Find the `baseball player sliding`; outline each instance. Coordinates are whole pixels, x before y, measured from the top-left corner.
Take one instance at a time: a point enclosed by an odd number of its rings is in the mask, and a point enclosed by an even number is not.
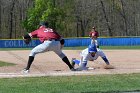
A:
[[[92,61],[96,60],[99,56],[103,59],[106,64],[107,65],[103,68],[107,69],[111,69],[115,68],[111,65],[110,64],[106,56],[101,49],[95,47],[97,46],[95,44],[91,44],[90,46],[89,44],[89,47],[83,50],[80,55],[82,57],[80,58],[82,59],[78,60],[74,58],[72,59],[72,63],[71,63],[74,68],[75,64],[79,65],[79,67],[75,70],[79,71],[84,70],[88,70],[88,68],[86,66],[88,61]]]
[[[28,73],[31,65],[34,60],[36,54],[43,53],[41,52],[53,51],[67,64],[71,71],[75,71],[75,70],[70,63],[67,57],[62,51],[61,49],[64,44],[65,41],[62,38],[57,32],[52,29],[48,27],[48,22],[43,22],[39,28],[39,29],[36,30],[23,36],[24,40],[26,44],[29,44],[31,40],[31,38],[38,37],[39,39],[39,40],[43,43],[39,45],[32,49],[31,53],[30,51],[28,62],[26,68],[23,69],[23,73]]]

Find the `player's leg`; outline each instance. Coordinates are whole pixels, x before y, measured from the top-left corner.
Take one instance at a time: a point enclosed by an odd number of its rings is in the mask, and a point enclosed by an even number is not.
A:
[[[80,60],[74,59],[73,62],[78,65],[80,64]]]
[[[29,71],[30,68],[32,63],[34,60],[36,54],[46,52],[44,51],[48,51],[50,43],[50,41],[48,44],[44,43],[41,44],[32,49],[32,50],[29,55],[28,62],[26,68],[25,67],[24,71]]]
[[[78,71],[87,70],[87,66],[86,68],[87,64],[87,60],[84,60],[82,55],[79,62],[79,66],[76,70]]]
[[[75,58],[72,58],[71,63],[71,64],[74,68],[75,65],[76,63],[79,67],[80,61]]]
[[[50,48],[54,49],[51,51],[54,51],[63,61],[64,62],[67,64],[70,69],[70,70],[74,71],[74,69],[70,63],[69,60],[66,55],[62,52],[61,47],[61,45],[59,41],[58,42],[56,41],[54,45]]]
[[[78,71],[87,70],[87,66],[86,68],[87,62],[86,61],[84,62],[80,62],[79,66],[76,70]]]

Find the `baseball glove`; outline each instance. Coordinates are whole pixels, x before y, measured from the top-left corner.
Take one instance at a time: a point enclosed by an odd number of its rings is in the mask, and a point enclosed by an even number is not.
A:
[[[104,69],[115,69],[115,67],[111,65],[106,65],[105,64]]]
[[[28,45],[31,41],[31,37],[27,34],[28,35],[24,35],[23,38],[25,44]]]
[[[29,39],[24,39],[24,43],[28,45],[31,41],[31,38],[27,38]]]

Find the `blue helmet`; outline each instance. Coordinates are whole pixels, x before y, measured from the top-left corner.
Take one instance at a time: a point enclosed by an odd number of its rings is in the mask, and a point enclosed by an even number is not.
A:
[[[88,51],[89,53],[94,52],[96,53],[97,51],[96,45],[92,44],[88,46]]]

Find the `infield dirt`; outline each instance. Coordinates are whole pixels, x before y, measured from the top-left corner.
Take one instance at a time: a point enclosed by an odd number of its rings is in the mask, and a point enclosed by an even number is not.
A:
[[[0,77],[19,77],[42,76],[53,76],[72,75],[87,75],[106,74],[115,74],[134,73],[140,73],[140,60],[139,56],[140,54],[140,50],[103,50],[110,62],[115,68],[116,69],[103,69],[104,64],[105,65],[104,61],[100,58],[99,58],[93,62],[94,61],[89,61],[88,63],[88,67],[95,68],[93,71],[93,69],[86,71],[78,71],[74,72],[70,71],[66,64],[53,52],[49,52],[43,53],[36,55],[35,59],[31,67],[30,72],[29,74],[25,74],[21,73],[22,69],[25,67],[26,67],[27,62],[29,53],[30,53],[30,50],[16,50],[12,51],[0,51],[0,60],[3,61],[17,64],[14,66],[8,66],[0,67]],[[71,61],[72,58],[75,58],[80,59],[80,55],[81,50],[64,50],[62,51],[66,54],[70,61]]]

